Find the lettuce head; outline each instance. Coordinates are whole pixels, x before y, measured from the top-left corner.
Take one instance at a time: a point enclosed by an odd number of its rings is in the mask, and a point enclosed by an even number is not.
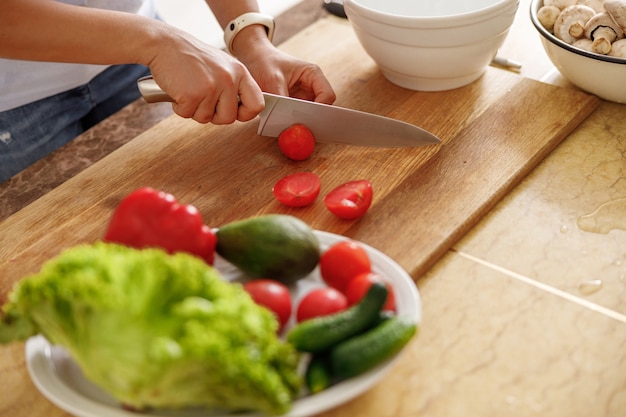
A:
[[[298,354],[292,346],[280,340],[277,335],[278,323],[272,313],[256,304],[240,285],[225,282],[216,270],[198,258],[183,253],[171,255],[157,249],[138,250],[115,244],[98,242],[92,245],[82,245],[67,250],[45,264],[40,271],[19,281],[12,291],[0,317],[0,343],[25,339],[36,334],[43,334],[50,342],[64,347],[83,370],[85,376],[125,405],[137,409],[162,408],[205,407],[229,410],[253,410],[271,414],[280,414],[288,411],[301,386],[301,378],[297,372]]]

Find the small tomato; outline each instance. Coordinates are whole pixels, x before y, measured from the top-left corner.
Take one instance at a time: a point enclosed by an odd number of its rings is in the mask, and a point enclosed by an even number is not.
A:
[[[316,142],[313,133],[304,124],[294,124],[281,132],[278,138],[278,145],[283,154],[288,158],[295,161],[301,161],[307,159],[314,151]]]
[[[328,287],[322,287],[311,290],[303,297],[299,303],[296,312],[296,319],[298,323],[315,317],[333,314],[348,308],[348,302],[346,296],[335,289]]]
[[[283,284],[277,281],[269,279],[254,279],[243,284],[244,289],[249,293],[252,298],[256,303],[269,309],[275,314],[280,324],[280,330],[282,330],[290,318],[292,310],[292,299],[288,288]]]
[[[273,193],[276,199],[283,204],[292,207],[303,207],[312,204],[319,194],[321,186],[320,178],[315,174],[311,172],[299,172],[282,178],[273,186]]]
[[[321,277],[328,286],[335,288],[342,292],[344,292],[349,282],[355,277],[363,273],[371,272],[371,261],[365,249],[355,241],[346,240],[335,243],[322,253],[319,264]]]
[[[328,210],[339,218],[350,220],[356,219],[362,217],[367,211],[371,204],[373,196],[373,191],[371,182],[367,180],[357,180],[348,182],[337,187],[328,193],[324,198],[324,202]]]
[[[347,286],[345,292],[349,305],[357,304],[365,295],[374,282],[382,282],[387,286],[388,294],[386,302],[383,308],[384,311],[396,311],[395,297],[393,289],[389,283],[384,280],[384,278],[377,274],[371,272],[360,274],[353,278]]]

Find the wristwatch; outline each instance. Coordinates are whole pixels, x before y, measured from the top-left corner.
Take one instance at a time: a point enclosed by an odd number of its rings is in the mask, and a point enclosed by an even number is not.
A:
[[[233,42],[237,34],[243,29],[249,26],[257,24],[265,26],[268,38],[271,41],[273,37],[275,25],[274,18],[271,16],[254,12],[249,12],[241,15],[227,24],[226,28],[224,30],[224,41],[229,52],[233,55],[232,46]]]

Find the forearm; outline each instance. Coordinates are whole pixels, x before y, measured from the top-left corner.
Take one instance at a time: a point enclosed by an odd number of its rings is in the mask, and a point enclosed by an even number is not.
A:
[[[152,57],[155,43],[170,29],[161,23],[150,19],[132,14],[74,6],[50,0],[3,0],[2,11],[0,15],[0,56],[6,58],[55,62],[68,62],[92,64],[115,64],[138,63],[148,65]]]
[[[264,27],[260,25],[253,25],[243,29],[236,35],[232,46],[234,54],[245,63],[251,59],[251,55],[262,53],[263,49],[272,46],[270,41],[268,40],[266,31]],[[232,0],[228,1],[220,0],[205,0],[223,29],[228,23],[244,13],[253,12],[259,12],[259,8],[256,0]]]

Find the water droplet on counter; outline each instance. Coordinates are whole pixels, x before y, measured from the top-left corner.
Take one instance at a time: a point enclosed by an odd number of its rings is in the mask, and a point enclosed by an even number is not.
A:
[[[590,280],[584,281],[578,284],[578,289],[581,294],[586,295],[590,295],[597,292],[602,288],[603,284],[602,280],[598,279],[594,279]]]
[[[606,202],[599,206],[594,212],[580,217],[577,222],[578,226],[584,231],[603,234],[607,234],[614,229],[619,229],[626,230],[626,198],[620,198]]]

